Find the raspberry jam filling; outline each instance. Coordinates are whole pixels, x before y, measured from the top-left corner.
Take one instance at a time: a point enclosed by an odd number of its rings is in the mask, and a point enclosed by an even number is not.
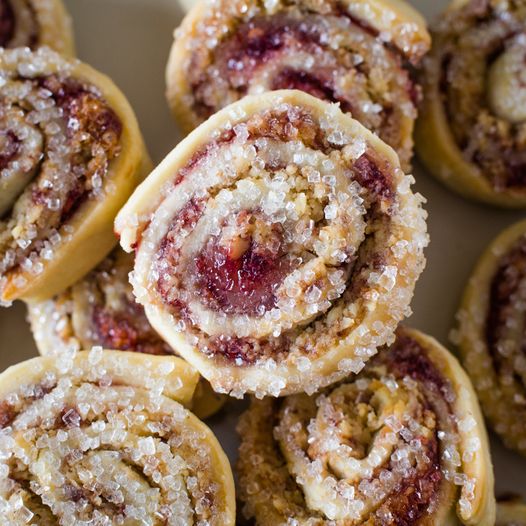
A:
[[[150,327],[143,310],[139,305],[126,303],[127,308],[117,311],[97,305],[93,310],[92,320],[98,342],[103,348],[127,351],[133,351],[146,354],[161,355],[174,354],[171,350]]]
[[[212,237],[195,261],[196,271],[196,290],[203,289],[203,298],[209,306],[229,314],[246,314],[252,316],[260,315],[276,306],[275,289],[279,286],[290,267],[284,252],[282,227],[275,224],[269,226],[249,212],[242,212],[236,220],[237,232],[229,239]],[[252,232],[258,228],[258,222],[260,231]]]
[[[0,171],[8,167],[11,162],[15,159],[19,152],[20,148],[20,140],[14,132],[10,130],[6,131],[0,129]]]

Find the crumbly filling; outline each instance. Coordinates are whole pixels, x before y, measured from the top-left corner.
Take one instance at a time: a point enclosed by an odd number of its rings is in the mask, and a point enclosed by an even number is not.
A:
[[[254,401],[252,407],[242,418],[238,429],[242,440],[239,465],[241,490],[247,516],[254,517],[260,524],[272,524],[277,516],[301,523],[310,519],[316,524],[350,524],[415,525],[450,508],[456,485],[463,487],[459,505],[465,510],[470,509],[475,481],[458,471],[462,463],[481,446],[473,443],[464,451],[460,451],[458,429],[472,424],[457,421],[453,407],[456,396],[449,381],[436,368],[424,348],[405,334],[399,333],[396,343],[376,356],[361,373],[309,397],[302,394],[275,401]]]
[[[526,408],[526,356],[524,350],[524,342],[526,330],[526,237],[521,237],[502,259],[491,284],[489,303],[489,309],[486,322],[486,335],[488,347],[498,380],[501,388],[517,411],[524,412]]]
[[[143,307],[136,302],[131,285],[128,280],[128,275],[133,266],[133,259],[119,251],[114,253],[84,280],[72,288],[72,300],[75,311],[73,322],[82,348],[89,348],[96,344],[108,349],[123,350],[158,355],[174,354],[170,347],[161,339],[148,322]]]
[[[0,116],[0,142],[7,146],[8,155],[0,157],[0,175],[12,199],[4,210],[4,216],[0,223],[0,276],[19,269],[37,276],[43,269],[43,261],[53,259],[54,248],[70,234],[69,220],[88,202],[97,199],[103,190],[110,164],[119,154],[122,123],[95,87],[70,77],[68,71],[47,73],[44,53],[28,58],[25,51],[21,49],[18,67],[0,74],[2,85]],[[16,51],[2,58],[8,65],[19,60]],[[18,286],[23,286],[24,276],[17,276]]]
[[[341,312],[345,304],[366,293],[371,274],[384,281],[392,281],[394,269],[387,264],[380,239],[388,235],[395,198],[391,180],[394,168],[374,153],[362,139],[350,140],[338,132],[325,137],[319,124],[303,109],[287,106],[252,117],[207,145],[175,177],[178,186],[200,174],[211,184],[197,196],[191,196],[172,221],[157,251],[151,277],[162,302],[178,320],[177,327],[191,338],[196,338],[200,351],[232,364],[243,365],[296,350],[313,357],[335,342],[353,322],[335,315],[327,317],[331,309]]]
[[[38,42],[39,27],[35,11],[30,1],[26,0],[0,0],[0,47],[6,47],[10,48],[21,47],[27,47],[34,48]]]
[[[243,7],[237,4],[228,8],[219,6],[211,11],[198,26],[198,33],[188,44],[190,55],[184,69],[192,94],[190,104],[202,120],[245,95],[286,88],[300,89],[325,100],[340,103],[342,110],[349,112],[368,128],[376,132],[400,154],[403,165],[408,166],[413,145],[404,133],[407,121],[415,118],[419,89],[412,80],[402,54],[370,28],[349,16],[336,2],[325,1],[308,3],[278,2],[273,7],[257,2],[251,2]]]
[[[42,373],[42,381],[37,384],[28,383],[8,395],[0,406],[0,511],[2,518],[12,524],[62,524],[66,526],[97,524],[148,524],[155,526],[186,524],[223,525],[225,505],[223,487],[213,463],[214,454],[208,430],[198,425],[181,405],[162,395],[164,384],[162,372],[157,376],[136,367],[121,371],[125,377],[139,374],[150,390],[114,383],[101,359],[101,350],[94,348],[83,365],[75,365],[64,374],[53,372]],[[129,367],[120,362],[119,367]]]
[[[456,9],[447,14],[435,30],[436,47],[442,70],[442,98],[447,114],[448,121],[455,140],[466,160],[479,167],[481,175],[487,178],[496,190],[523,190],[526,186],[526,121],[514,122],[497,115],[490,104],[489,94],[492,89],[489,73],[495,62],[513,47],[518,46],[526,57],[526,42],[524,31],[526,20],[526,7],[522,1],[499,2],[492,0],[471,0],[460,10]],[[524,86],[524,79],[509,79],[515,81]],[[520,97],[517,90],[508,96]],[[511,101],[508,106],[514,106]]]

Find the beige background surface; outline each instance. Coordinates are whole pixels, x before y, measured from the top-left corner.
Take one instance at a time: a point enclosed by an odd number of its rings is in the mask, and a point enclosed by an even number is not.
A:
[[[79,57],[111,76],[128,97],[138,116],[150,153],[156,163],[179,141],[179,134],[169,114],[164,98],[164,67],[172,40],[172,33],[182,16],[182,3],[191,4],[191,0],[149,0],[65,0],[74,20]],[[448,344],[448,333],[452,325],[455,311],[464,285],[476,260],[486,245],[506,226],[524,217],[526,213],[505,212],[469,203],[445,190],[420,168],[416,166],[417,189],[428,199],[429,227],[432,242],[427,252],[428,262],[427,270],[418,284],[413,305],[414,314],[410,321],[412,325],[436,337],[444,344]],[[0,370],[12,364],[35,355],[36,350],[25,320],[25,309],[21,304],[8,309],[0,310]],[[496,471],[498,492],[512,491],[522,493],[526,498],[526,459],[504,449],[498,440],[492,437],[493,454]],[[235,458],[236,445],[235,425],[240,404],[235,402],[230,405],[228,413],[219,415],[210,423],[231,458]],[[412,0],[430,21],[446,5],[446,0]]]

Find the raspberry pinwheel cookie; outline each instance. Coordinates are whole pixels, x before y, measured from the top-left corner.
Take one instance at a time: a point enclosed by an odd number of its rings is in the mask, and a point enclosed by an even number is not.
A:
[[[32,53],[27,47],[9,50],[0,47],[0,299],[6,303],[16,299],[31,300],[45,300],[60,292],[82,277],[105,257],[116,243],[112,223],[119,210],[149,169],[150,163],[134,113],[123,95],[110,79],[78,61],[64,58],[44,47]]]
[[[524,66],[526,54],[526,4],[522,1],[478,0],[456,0],[447,10],[433,32],[433,48],[425,63],[422,75],[424,87],[424,100],[416,130],[416,145],[419,155],[430,172],[452,189],[467,197],[502,207],[526,208],[526,70]]]
[[[240,497],[245,515],[259,526],[297,525],[336,526],[373,525],[466,525],[491,526],[495,524],[494,481],[487,436],[475,393],[468,377],[454,357],[435,340],[416,331],[403,328],[398,330],[396,342],[376,355],[357,376],[350,376],[314,395],[300,394],[278,399],[253,400],[249,409],[241,418],[238,428],[241,439],[238,464]]]
[[[0,47],[10,48],[21,47],[28,47],[33,49],[42,46],[47,46],[64,55],[74,55],[74,44],[70,18],[61,0],[1,0],[0,5]]]
[[[115,220],[124,249],[136,251],[132,281],[136,295],[152,325],[175,350],[197,368],[216,390],[239,396],[246,392],[275,396],[307,390],[313,391],[361,369],[378,348],[394,339],[394,329],[408,313],[415,283],[425,264],[423,252],[428,240],[421,197],[411,192],[412,177],[405,175],[393,150],[338,107],[296,90],[285,90],[243,99],[216,114],[178,145],[137,190]]]
[[[233,479],[228,461],[213,433],[184,406],[191,403],[198,376],[193,368],[178,358],[94,349],[90,351],[82,351],[68,357],[40,357],[10,368],[0,375],[0,511],[3,525],[16,526],[26,524],[77,526],[84,524],[148,524],[155,525],[199,524],[234,526],[235,504]]]
[[[431,45],[424,19],[403,0],[348,0],[335,2],[331,0],[281,0],[266,2],[251,0],[198,1],[176,33],[167,69],[167,96],[173,112],[184,129],[189,131],[218,110],[246,95],[281,89],[299,89],[330,102],[338,102],[341,108],[378,135],[398,152],[404,170],[409,167],[413,146],[412,134],[420,90],[411,72]]]

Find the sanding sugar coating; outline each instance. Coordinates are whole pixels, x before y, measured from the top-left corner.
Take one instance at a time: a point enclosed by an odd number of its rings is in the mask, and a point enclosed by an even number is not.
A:
[[[307,390],[311,392],[360,370],[379,347],[393,340],[395,327],[408,313],[414,285],[424,266],[423,250],[428,241],[422,198],[411,192],[412,177],[405,176],[392,149],[335,106],[299,91],[284,90],[246,98],[217,113],[182,142],[140,186],[116,219],[116,229],[126,250],[136,249],[135,269],[132,278],[135,294],[155,329],[218,390],[240,397],[244,392],[275,396]]]
[[[462,524],[489,526],[495,525],[494,481],[487,436],[477,400],[469,379],[453,356],[434,340],[416,331],[402,328],[398,332],[395,343],[372,359],[358,376],[351,376],[313,396],[301,394],[279,399],[252,400],[251,408],[241,417],[238,429],[241,439],[238,465],[240,496],[245,516],[255,519],[256,526],[301,525],[352,526],[366,524],[393,526]]]
[[[335,2],[331,0],[211,0],[197,3],[175,34],[175,40],[167,67],[167,97],[173,112],[185,129],[189,131],[218,110],[248,94],[255,94],[278,89],[299,89],[329,102],[338,102],[341,108],[378,135],[398,152],[403,169],[409,168],[413,148],[412,131],[421,90],[410,74],[411,65],[416,66],[431,45],[424,19],[403,0],[347,0]]]
[[[73,526],[135,524],[162,526],[186,524],[234,526],[235,506],[233,479],[227,458],[210,430],[184,407],[190,403],[198,378],[196,371],[181,359],[93,349],[65,358],[41,357],[10,368],[0,376],[0,514],[3,526],[21,526],[27,524]]]
[[[0,294],[5,303],[15,299],[34,300],[47,299],[70,285],[96,265],[115,245],[112,223],[116,214],[149,168],[150,164],[134,114],[122,94],[109,79],[77,61],[68,60],[45,48],[32,52],[26,48],[11,50],[0,49]]]
[[[526,359],[524,355],[524,329],[526,305],[526,221],[522,221],[505,230],[487,249],[482,256],[467,285],[460,310],[457,315],[459,328],[452,332],[452,340],[458,344],[464,366],[472,379],[486,417],[492,427],[508,446],[526,455]]]
[[[61,0],[0,0],[0,47],[10,48],[27,47],[34,49],[38,47],[46,46],[64,55],[71,56],[75,55],[71,22],[70,18]]]
[[[81,280],[52,299],[41,302],[35,302],[28,305],[28,316],[33,334],[40,354],[47,356],[59,356],[74,353],[79,350],[98,346],[109,349],[128,351],[157,355],[174,355],[175,351],[156,333],[147,320],[143,307],[136,302],[128,276],[133,267],[133,257],[117,247],[100,265]],[[201,419],[207,418],[218,411],[224,404],[226,397],[215,393],[207,382],[201,378],[196,389],[191,409]]]
[[[526,3],[522,0],[456,0],[444,14],[433,32],[433,49],[424,62],[422,76],[424,99],[416,129],[416,143],[417,151],[429,170],[451,188],[469,198],[504,207],[526,207],[526,70],[524,66],[526,58]]]

